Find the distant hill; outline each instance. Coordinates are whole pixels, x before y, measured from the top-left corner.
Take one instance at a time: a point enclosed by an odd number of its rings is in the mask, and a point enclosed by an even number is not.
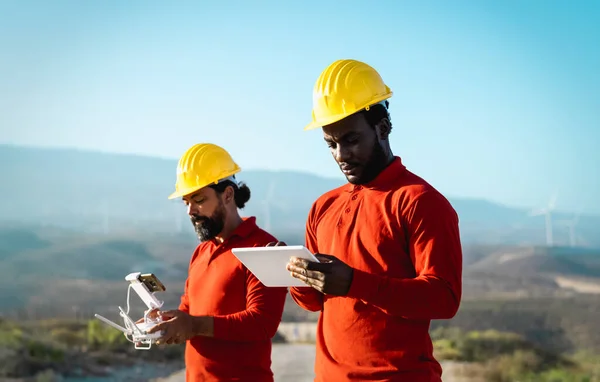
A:
[[[75,307],[80,313],[90,315],[94,312],[115,313],[116,304],[124,304],[126,288],[125,275],[132,271],[155,272],[168,288],[164,297],[170,306],[176,305],[182,292],[190,257],[198,241],[190,232],[177,235],[166,233],[125,233],[108,235],[50,228],[0,228],[0,248],[4,249],[0,270],[0,314],[14,314],[21,310],[44,316],[71,316]],[[600,294],[600,250],[465,244],[464,249],[464,298],[527,298],[573,296],[581,292],[581,286]],[[286,309],[286,321],[315,316],[302,311],[290,300]]]
[[[159,232],[175,234],[191,233],[191,225],[180,202],[166,200],[174,185],[176,161],[149,157],[81,151],[70,149],[47,149],[4,145],[0,145],[0,223],[10,227],[25,225],[49,228],[53,226],[86,232],[105,233],[109,235],[127,232]],[[344,183],[343,178],[331,179],[294,171],[243,171],[238,177],[252,189],[252,197],[243,214],[257,216],[259,223],[269,229],[275,234],[296,242],[302,242],[305,219],[312,202],[321,194]],[[475,243],[493,245],[519,244],[528,245],[543,245],[546,236],[543,217],[529,217],[526,210],[511,208],[483,200],[450,198],[460,217],[461,233],[464,243]],[[600,246],[600,216],[582,216],[576,228],[578,246]],[[561,221],[572,217],[568,214],[557,213],[554,234],[556,244],[566,245],[569,239],[567,227]],[[2,243],[0,243],[0,258],[2,255]],[[267,200],[270,189],[271,197]]]
[[[569,248],[523,247],[521,248],[510,248],[496,251],[470,265],[467,269],[475,271],[485,271],[497,274],[504,274],[516,276],[529,276],[543,274],[589,277],[600,277],[600,251],[596,250],[578,251],[573,251]]]

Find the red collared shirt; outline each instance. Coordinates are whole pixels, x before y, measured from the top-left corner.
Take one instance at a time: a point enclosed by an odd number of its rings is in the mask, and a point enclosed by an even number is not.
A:
[[[266,382],[274,381],[271,369],[271,340],[278,328],[282,316],[287,288],[267,288],[251,273],[247,270],[231,252],[231,248],[264,246],[276,239],[256,225],[255,217],[245,219],[230,237],[221,244],[209,241],[200,244],[196,249],[191,260],[184,293],[181,298],[179,309],[195,316],[214,316],[214,338],[199,336],[187,341],[185,356],[187,382],[198,381],[222,381],[226,380]]]
[[[307,221],[306,245],[313,252],[333,255],[354,268],[354,276],[348,295],[343,297],[327,296],[311,288],[290,288],[291,295],[300,306],[311,311],[321,311],[317,331],[316,381],[386,381],[441,382],[441,367],[433,356],[432,343],[428,332],[431,319],[447,319],[454,316],[460,304],[462,289],[462,254],[457,215],[448,201],[428,183],[405,168],[398,156],[394,161],[372,182],[363,186],[345,185],[324,194],[313,204]]]

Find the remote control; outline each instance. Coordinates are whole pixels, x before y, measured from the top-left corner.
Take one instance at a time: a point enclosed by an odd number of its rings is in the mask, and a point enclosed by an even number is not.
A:
[[[127,339],[134,344],[135,349],[140,349],[147,350],[162,336],[162,332],[157,332],[148,334],[147,331],[162,321],[160,315],[153,319],[148,316],[152,309],[160,309],[164,303],[155,297],[154,292],[159,291],[164,291],[165,289],[161,282],[152,274],[142,274],[137,272],[127,275],[125,279],[129,282],[129,288],[127,292],[127,312],[119,306],[120,315],[124,321],[125,327],[121,326],[102,316],[95,314],[95,317],[116,329],[122,331]],[[129,309],[129,293],[132,288],[144,302],[148,308],[145,312],[143,322],[137,323],[128,315]]]

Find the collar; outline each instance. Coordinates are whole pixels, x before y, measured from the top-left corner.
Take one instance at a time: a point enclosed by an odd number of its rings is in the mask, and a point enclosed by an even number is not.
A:
[[[377,176],[377,177],[370,182],[360,185],[354,185],[349,183],[346,190],[349,192],[352,192],[363,188],[372,189],[381,189],[386,188],[397,179],[405,173],[406,168],[403,164],[401,158],[398,156],[394,156],[394,160],[385,168]]]
[[[227,239],[222,243],[217,242],[214,238],[208,241],[213,245],[217,247],[224,244],[229,243],[232,239],[237,237],[242,239],[247,238],[252,235],[252,234],[258,227],[256,224],[256,217],[252,216],[253,217],[242,217],[242,221],[243,220]]]
[[[253,217],[242,217],[242,222],[238,226],[232,233],[230,237],[237,236],[244,238],[248,237],[258,228],[256,224],[256,217],[252,216]]]

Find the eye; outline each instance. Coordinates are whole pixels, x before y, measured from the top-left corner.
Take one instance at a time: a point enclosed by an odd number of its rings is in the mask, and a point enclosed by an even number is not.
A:
[[[358,143],[359,140],[359,136],[355,134],[354,134],[347,137],[346,137],[345,141],[349,144],[354,144]]]
[[[336,146],[334,142],[326,141],[327,146],[331,149],[335,148]]]

